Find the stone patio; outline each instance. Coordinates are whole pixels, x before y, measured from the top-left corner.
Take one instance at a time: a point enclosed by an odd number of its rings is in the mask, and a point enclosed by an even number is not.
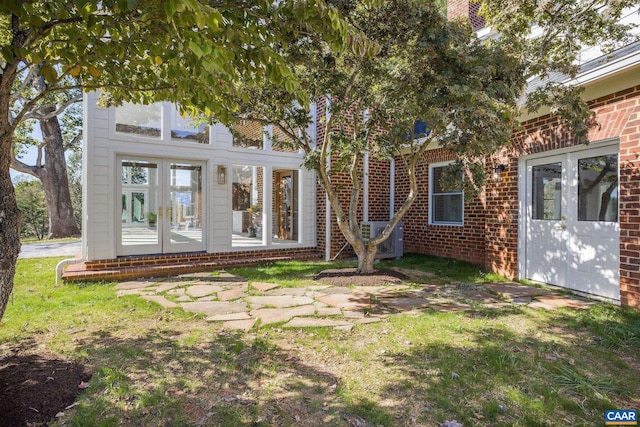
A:
[[[378,322],[387,316],[397,314],[418,315],[428,312],[456,312],[489,309],[493,310],[526,306],[536,309],[553,310],[560,308],[584,309],[596,303],[588,299],[516,283],[455,283],[438,286],[427,284],[418,286],[394,285],[348,288],[323,285],[300,288],[282,288],[278,283],[249,282],[244,278],[225,272],[197,273],[171,278],[123,282],[115,286],[118,297],[135,295],[168,309],[180,308],[186,311],[206,315],[206,321],[221,323],[225,329],[247,331],[258,325],[282,323],[284,328],[330,327],[349,332],[355,325]]]

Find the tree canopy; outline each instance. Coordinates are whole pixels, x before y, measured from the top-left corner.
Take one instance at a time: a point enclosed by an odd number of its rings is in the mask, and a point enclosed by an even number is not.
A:
[[[324,140],[316,144],[304,132],[311,118],[309,108],[298,104],[277,85],[246,82],[249,99],[237,116],[250,117],[279,128],[287,137],[273,143],[304,149],[307,167],[315,170],[328,195],[340,229],[357,254],[362,272],[372,271],[376,245],[384,241],[411,206],[417,195],[415,169],[428,146],[439,146],[453,154],[456,160],[445,175],[444,185],[463,184],[467,193],[475,194],[483,187],[486,177],[486,158],[507,144],[520,114],[527,109],[534,111],[545,105],[552,107],[572,130],[575,137],[584,141],[593,122],[587,104],[580,99],[581,89],[550,82],[527,96],[527,81],[534,76],[543,79],[551,72],[558,71],[574,77],[579,69],[575,65],[580,46],[625,39],[628,28],[618,23],[622,10],[633,2],[617,2],[604,13],[586,2],[566,1],[558,8],[554,2],[504,2],[489,0],[481,6],[487,20],[497,31],[488,38],[480,40],[466,20],[447,21],[433,1],[400,0],[373,6],[357,1],[341,2],[343,12],[349,21],[381,48],[375,56],[361,56],[357,50],[331,51],[322,40],[308,36],[298,37],[286,47],[286,59],[296,66],[296,74],[312,97],[329,99],[326,112],[320,112]],[[358,208],[362,191],[363,174],[361,166],[365,155],[403,162],[410,186],[409,193],[383,233],[374,239],[364,239],[359,228]],[[342,173],[350,178],[349,201],[339,198],[344,179],[335,180]]]
[[[0,247],[4,248],[0,256],[0,319],[12,289],[15,265],[20,248],[19,236],[20,218],[13,187],[9,174],[10,160],[13,156],[13,136],[21,122],[56,94],[68,93],[75,89],[89,90],[100,89],[106,95],[105,102],[125,102],[149,103],[162,100],[179,103],[181,108],[227,121],[242,99],[238,83],[243,80],[268,80],[281,85],[303,103],[308,99],[293,71],[281,54],[291,35],[317,34],[332,48],[354,48],[366,54],[376,50],[340,14],[337,8],[322,0],[285,0],[276,2],[263,0],[218,1],[213,0],[69,0],[34,2],[22,0],[0,2]],[[31,91],[29,85],[36,78],[41,78],[47,87],[41,91]],[[64,101],[58,108],[67,108]]]

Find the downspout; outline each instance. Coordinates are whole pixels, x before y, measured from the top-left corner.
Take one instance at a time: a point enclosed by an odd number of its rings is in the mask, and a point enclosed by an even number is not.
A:
[[[367,151],[364,156],[363,163],[363,170],[364,174],[363,181],[363,222],[369,221],[369,152]]]
[[[391,159],[390,164],[390,194],[389,217],[390,221],[393,218],[395,210],[395,159]]]
[[[55,283],[57,286],[58,282],[62,279],[62,276],[64,272],[64,267],[69,265],[81,263],[86,261],[86,258],[83,253],[80,258],[66,259],[60,261],[56,266],[56,278]]]

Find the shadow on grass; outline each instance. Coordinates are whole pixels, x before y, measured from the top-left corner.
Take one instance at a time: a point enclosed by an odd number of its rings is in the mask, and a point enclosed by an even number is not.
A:
[[[358,402],[353,406],[345,405],[339,397],[339,379],[332,374],[318,369],[294,357],[292,352],[282,349],[267,338],[249,337],[245,334],[208,331],[203,333],[207,336],[181,337],[162,330],[132,339],[121,339],[107,332],[94,334],[91,340],[84,342],[82,348],[89,356],[90,362],[98,367],[88,389],[82,396],[71,418],[65,424],[74,426],[95,425],[207,425],[215,426],[276,425],[314,426],[319,425],[365,425],[358,415],[360,406],[376,406],[371,402]],[[376,408],[377,418],[390,419],[385,409]]]
[[[640,374],[640,363],[637,359],[640,349],[639,313],[605,305],[580,312],[561,310],[536,318],[538,332],[516,332],[509,326],[490,323],[478,329],[459,327],[459,334],[464,336],[462,342],[452,333],[450,339],[420,342],[405,350],[384,355],[383,362],[388,369],[396,372],[401,380],[386,387],[385,394],[403,401],[411,418],[409,424],[430,424],[454,420],[464,425],[486,426],[597,425],[604,423],[604,411],[610,409],[635,409],[640,403],[640,385],[637,380]],[[626,338],[612,346],[610,338],[597,335],[613,329]]]

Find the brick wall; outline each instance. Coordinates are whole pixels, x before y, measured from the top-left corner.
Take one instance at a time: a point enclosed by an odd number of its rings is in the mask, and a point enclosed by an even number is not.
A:
[[[462,226],[441,225],[429,224],[429,164],[453,160],[452,155],[444,150],[437,149],[426,152],[423,160],[416,168],[416,175],[418,179],[418,197],[409,211],[404,218],[404,251],[420,253],[464,260],[483,266],[485,262],[485,197],[484,193],[471,200],[465,200],[464,207],[464,220]],[[405,200],[409,191],[409,181],[402,161],[396,161],[396,190],[395,207],[397,210]]]
[[[466,18],[470,20],[474,30],[482,29],[485,25],[485,19],[478,15],[480,4],[472,2],[468,0],[449,0],[447,3],[447,19]]]

